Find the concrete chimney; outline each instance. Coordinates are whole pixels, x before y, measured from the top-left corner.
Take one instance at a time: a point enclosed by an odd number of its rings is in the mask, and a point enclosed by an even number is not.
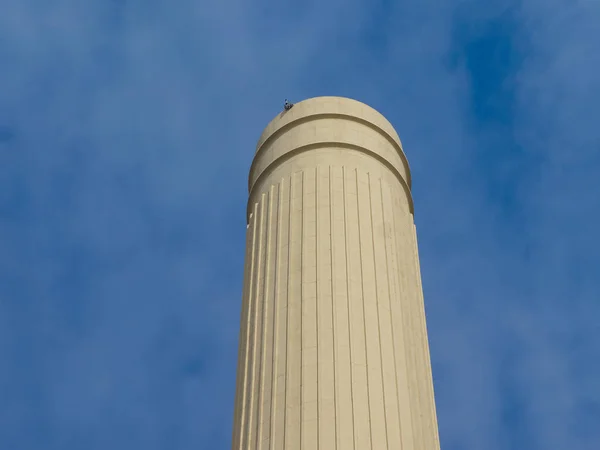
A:
[[[282,112],[263,130],[250,171],[245,268],[232,450],[433,450],[440,449],[413,211],[410,169],[399,138],[391,124],[373,108],[352,99],[333,97],[319,97],[303,101]]]

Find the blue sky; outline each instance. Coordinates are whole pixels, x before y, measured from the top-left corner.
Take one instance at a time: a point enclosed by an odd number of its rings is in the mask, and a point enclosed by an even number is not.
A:
[[[234,0],[111,0],[0,0],[0,447],[8,449],[221,449],[230,445],[243,263],[247,174],[258,135],[288,98],[294,101],[320,95],[342,95],[366,102],[385,114],[399,131],[413,171],[415,205],[442,446],[446,450],[478,449],[583,450],[600,448],[600,196],[598,184],[600,177],[600,54],[593,44],[600,41],[600,3],[592,0],[452,1],[443,2]]]

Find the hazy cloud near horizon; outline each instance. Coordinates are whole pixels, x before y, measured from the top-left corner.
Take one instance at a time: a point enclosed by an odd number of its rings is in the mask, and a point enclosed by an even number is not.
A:
[[[247,174],[257,138],[265,125],[280,111],[285,97],[295,101],[319,95],[342,95],[362,100],[382,112],[398,130],[413,170],[415,205],[442,447],[446,450],[475,449],[594,450],[600,447],[600,325],[600,239],[596,230],[600,217],[600,140],[596,126],[600,102],[599,3],[590,0],[456,1],[434,3],[345,1],[315,2],[235,1],[142,1],[4,0],[0,3],[0,391],[0,447],[14,449],[142,448],[155,449],[229,448],[230,442],[243,262]]]

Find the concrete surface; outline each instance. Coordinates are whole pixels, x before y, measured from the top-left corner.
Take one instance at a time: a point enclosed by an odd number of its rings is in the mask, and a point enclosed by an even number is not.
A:
[[[390,123],[374,109],[348,98],[320,97],[303,101],[278,115],[263,131],[250,172],[246,256],[233,439],[233,450],[347,450],[437,450],[439,445],[411,192],[410,170],[399,137]]]

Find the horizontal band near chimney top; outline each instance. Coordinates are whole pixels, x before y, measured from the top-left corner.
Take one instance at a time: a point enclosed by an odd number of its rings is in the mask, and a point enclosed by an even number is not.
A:
[[[368,127],[384,137],[396,151],[400,157],[406,171],[407,179],[401,181],[407,186],[410,192],[411,182],[410,168],[406,157],[399,142],[383,129],[371,122],[361,118],[352,115],[340,113],[316,113],[297,118],[276,129],[267,136],[263,136],[258,146],[250,168],[248,189],[250,193],[253,186],[259,178],[262,178],[261,174],[255,174],[257,162],[275,139],[289,131],[293,128],[306,123],[326,119],[339,119],[359,123]],[[352,146],[352,144],[347,143],[336,143],[336,147]],[[355,148],[362,148],[371,155],[376,153],[355,144]],[[271,167],[272,163],[266,167]],[[389,162],[385,165],[391,165]],[[382,160],[382,157],[378,155]]]

